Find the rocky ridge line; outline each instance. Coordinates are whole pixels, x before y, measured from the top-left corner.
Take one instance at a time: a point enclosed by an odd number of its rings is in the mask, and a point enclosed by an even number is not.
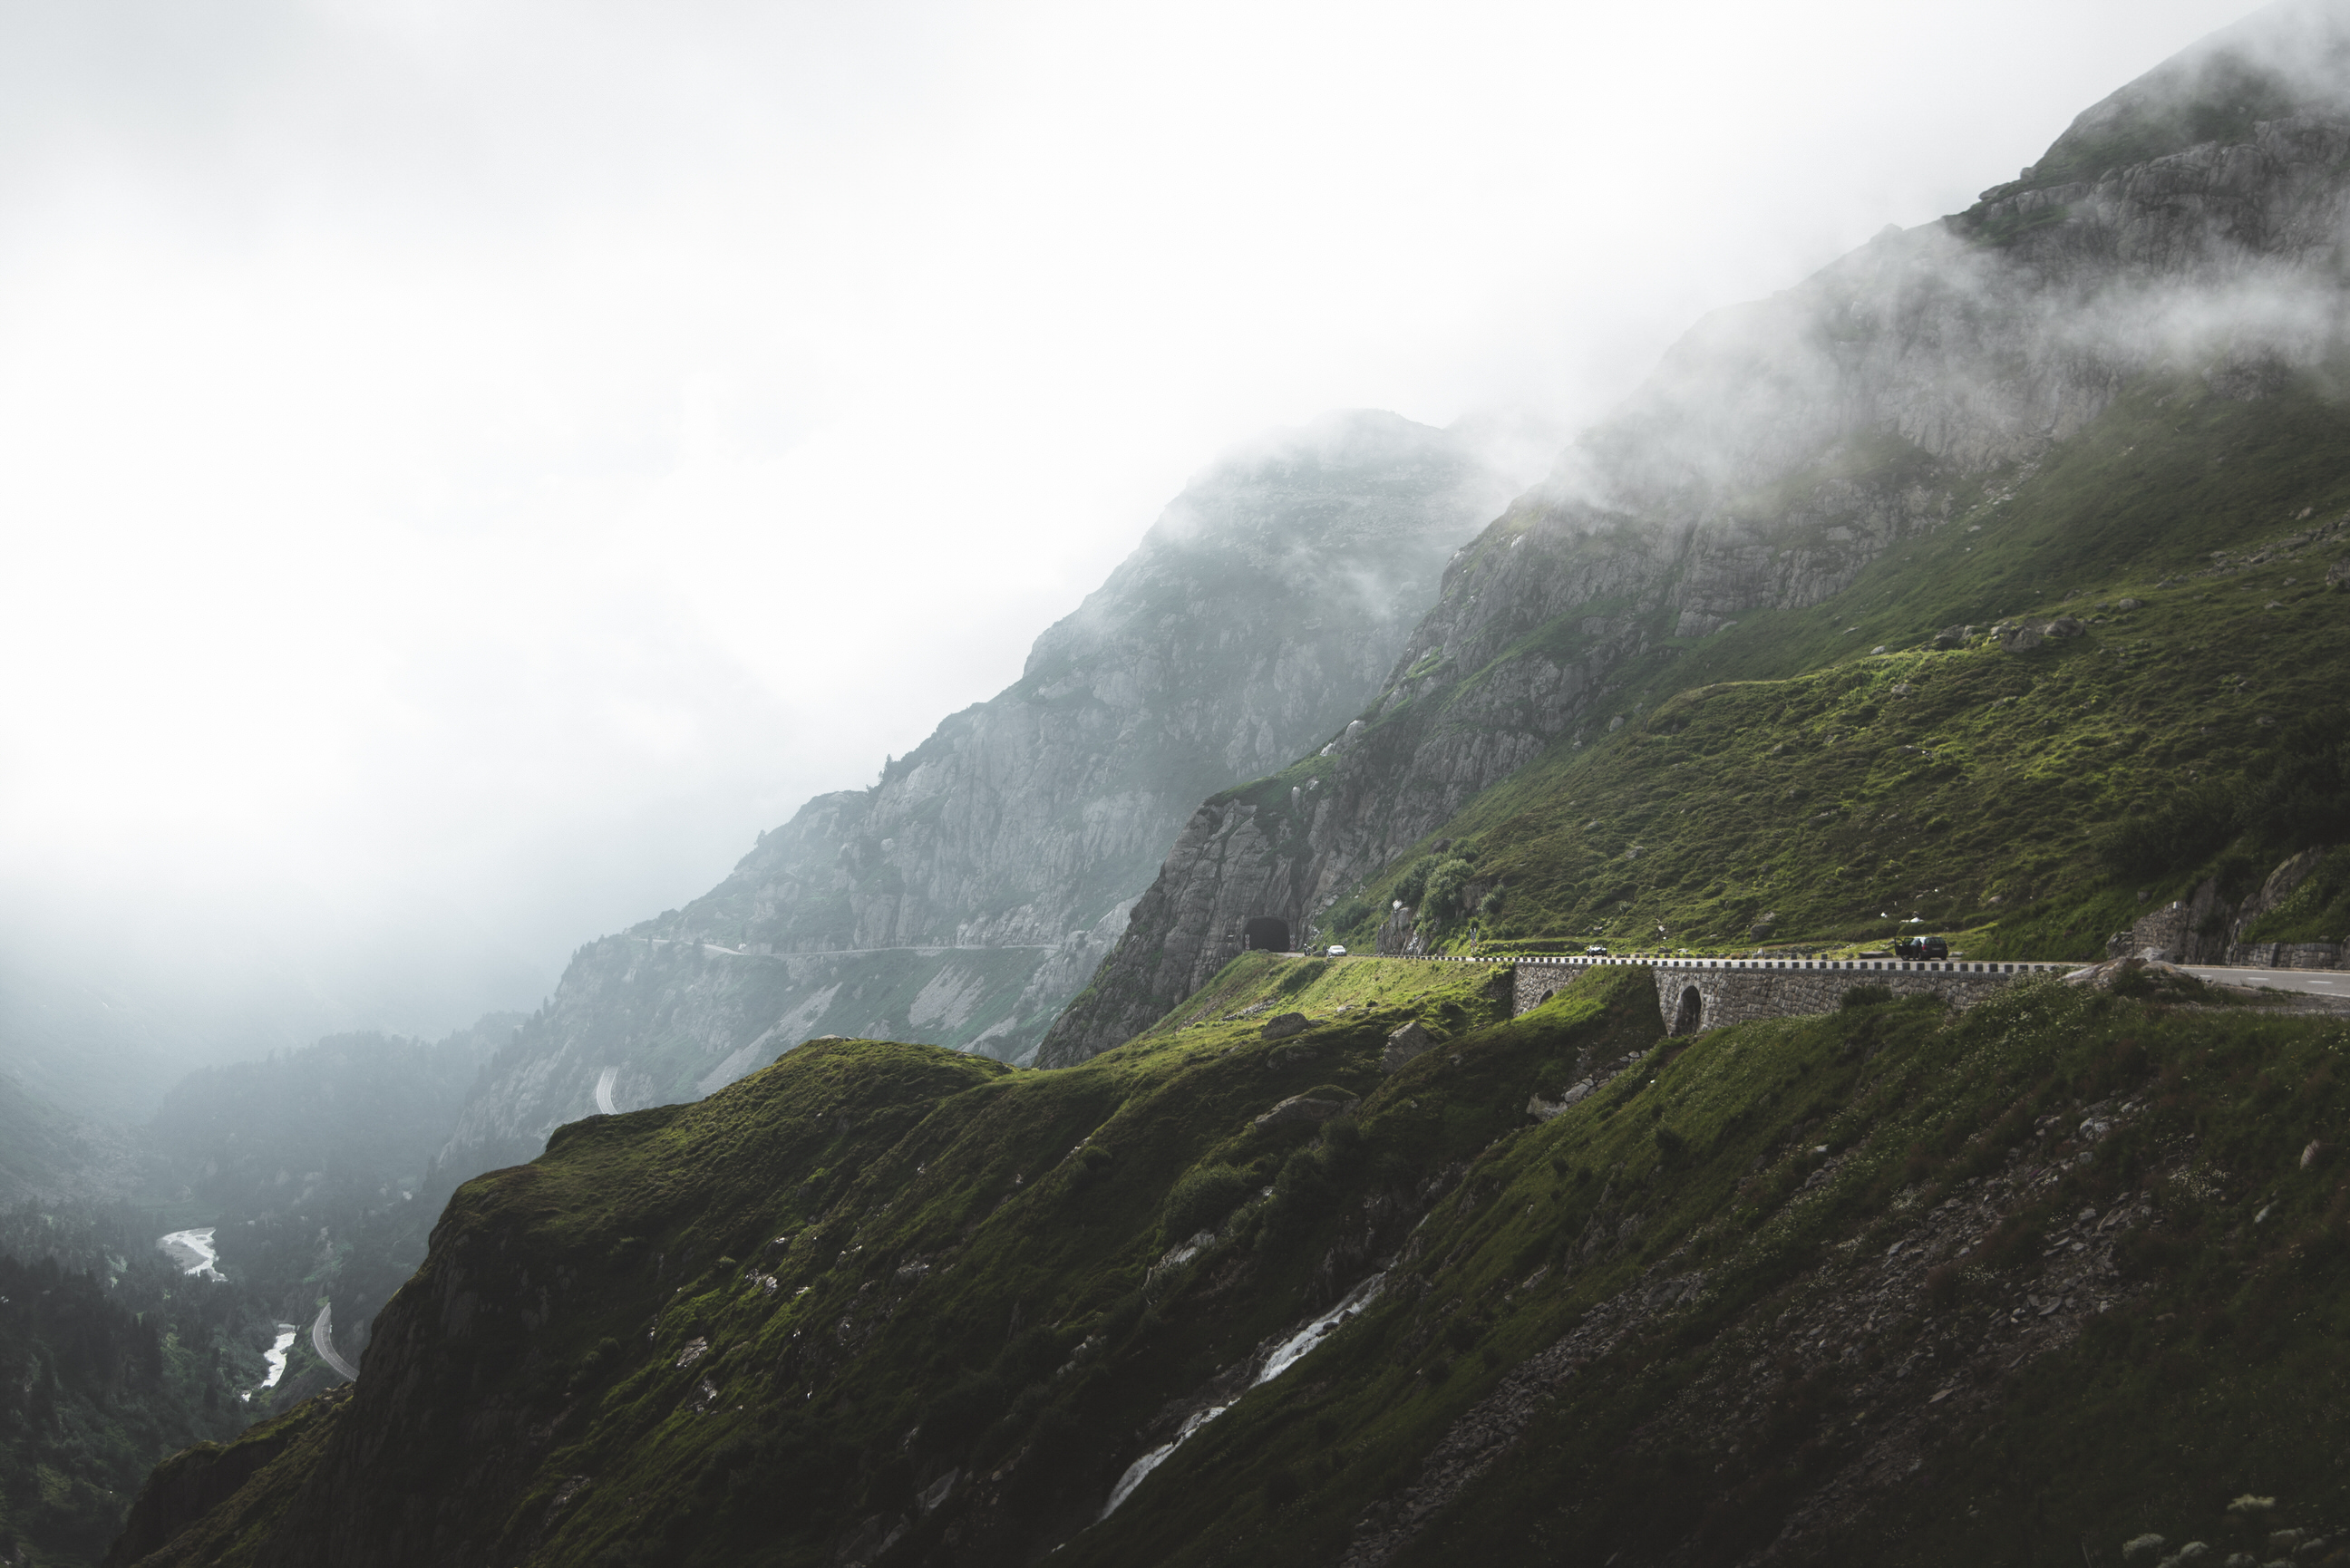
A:
[[[1334,733],[1370,694],[1431,598],[1445,556],[1500,507],[1508,490],[1465,440],[1388,414],[1358,410],[1240,452],[1197,478],[1102,587],[1036,640],[1021,680],[995,698],[951,716],[868,789],[820,795],[762,840],[719,887],[685,907],[580,949],[546,1008],[496,1060],[468,1107],[446,1158],[454,1165],[528,1157],[553,1127],[594,1110],[594,1085],[608,1070],[620,1108],[702,1096],[817,1033],[933,1042],[1020,1059],[1106,954],[1190,808],[1207,792],[1260,773]]]
[[[1960,483],[2009,483],[2106,408],[2130,376],[2189,355],[2229,396],[2258,397],[2339,337],[2344,300],[2329,268],[2350,214],[2350,121],[2303,115],[2259,125],[2244,146],[2207,145],[2106,174],[2011,233],[1999,224],[2005,205],[1879,238],[1774,299],[1716,314],[1679,343],[1641,391],[1447,566],[1440,599],[1400,653],[1382,696],[1335,743],[1283,775],[1292,788],[1230,791],[1194,813],[1110,957],[1043,1043],[1040,1064],[1077,1062],[1147,1027],[1229,959],[1246,919],[1277,917],[1301,935],[1342,894],[1419,844],[1474,798],[1555,744],[1577,744],[1625,718],[1608,701],[1636,661],[1759,610],[1804,608],[1842,591],[1890,546],[1944,524]]]

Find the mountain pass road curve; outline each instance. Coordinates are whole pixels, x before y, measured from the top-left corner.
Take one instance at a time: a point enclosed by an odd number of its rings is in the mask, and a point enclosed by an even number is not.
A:
[[[311,1337],[314,1349],[320,1357],[348,1379],[357,1380],[359,1370],[338,1353],[333,1344],[331,1325],[331,1301],[322,1306],[311,1327]]]

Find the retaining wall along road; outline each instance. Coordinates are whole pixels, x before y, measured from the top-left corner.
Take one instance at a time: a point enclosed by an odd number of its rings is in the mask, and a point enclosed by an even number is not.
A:
[[[1898,996],[1936,993],[1963,1010],[2026,976],[2068,974],[2083,966],[2074,963],[1913,962],[1877,960],[1774,960],[1603,958],[1579,957],[1522,957],[1512,960],[1435,959],[1427,961],[1513,963],[1513,1014],[1526,1012],[1594,967],[1636,965],[1652,970],[1662,1017],[1670,1034],[1684,1034],[1752,1020],[1834,1012],[1846,991],[1856,985],[1883,985]]]

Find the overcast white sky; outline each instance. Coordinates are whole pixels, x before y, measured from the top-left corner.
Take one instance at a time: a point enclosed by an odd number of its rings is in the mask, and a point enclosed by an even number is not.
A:
[[[2079,109],[2242,13],[2235,0],[1976,0],[1909,5],[836,0],[827,5],[513,0],[8,0],[0,5],[0,882],[16,921],[83,950],[192,950],[232,969],[265,937],[280,978],[308,969],[345,976],[348,1020],[536,1000],[576,943],[685,900],[813,792],[865,784],[942,717],[1015,678],[1027,644],[1130,548],[1184,479],[1222,446],[1333,407],[1377,405],[1430,422],[1525,410],[1565,428],[1617,398],[1703,309],[1772,291],[1892,223],[1915,224],[2030,162]],[[365,1018],[349,976],[439,999]]]

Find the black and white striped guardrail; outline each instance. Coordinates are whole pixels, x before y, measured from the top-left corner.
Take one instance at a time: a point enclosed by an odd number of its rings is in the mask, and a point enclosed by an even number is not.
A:
[[[1809,960],[1674,958],[1631,955],[1397,955],[1419,961],[1499,964],[1505,963],[1571,966],[1630,965],[1677,970],[1865,971],[2001,975],[2065,974],[2086,966],[2076,962],[1983,962],[1880,960]]]

